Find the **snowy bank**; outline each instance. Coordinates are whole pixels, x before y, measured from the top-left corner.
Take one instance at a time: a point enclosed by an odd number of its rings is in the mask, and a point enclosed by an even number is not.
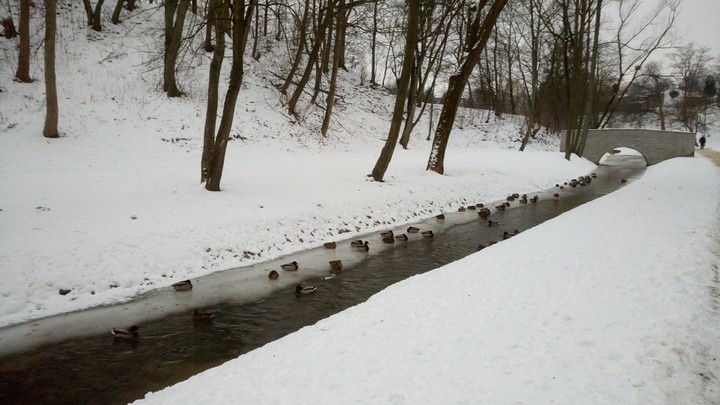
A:
[[[573,404],[577,403],[658,404],[711,404],[720,401],[720,319],[718,298],[720,255],[720,170],[705,158],[677,158],[649,168],[644,177],[612,194],[593,201],[504,242],[436,270],[393,285],[359,305],[164,390],[149,394],[137,404],[164,404],[176,402],[292,404],[343,403],[414,403]]]

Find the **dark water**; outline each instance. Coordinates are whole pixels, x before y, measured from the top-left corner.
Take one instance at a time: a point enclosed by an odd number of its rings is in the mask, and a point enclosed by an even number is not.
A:
[[[371,256],[356,266],[345,269],[334,278],[311,280],[318,288],[316,293],[299,297],[289,288],[260,301],[244,305],[221,303],[206,309],[216,314],[211,321],[193,321],[189,313],[171,315],[158,320],[141,324],[141,338],[133,341],[115,341],[108,335],[80,338],[0,358],[0,403],[5,404],[124,404],[143,397],[146,392],[158,390],[222,363],[361,302],[390,285],[413,275],[426,272],[475,252],[478,244],[488,245],[490,241],[503,241],[503,232],[528,229],[575,207],[612,191],[621,185],[620,179],[638,177],[644,170],[644,162],[619,165],[612,163],[597,169],[599,176],[590,186],[562,190],[562,199],[551,196],[556,190],[540,193],[540,201],[493,214],[491,218],[501,224],[496,227],[487,227],[487,221],[478,220],[451,228],[432,239],[396,243],[393,248]]]

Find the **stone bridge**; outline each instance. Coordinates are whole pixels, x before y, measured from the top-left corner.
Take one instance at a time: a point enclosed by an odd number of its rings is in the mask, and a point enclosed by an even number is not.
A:
[[[696,134],[688,132],[669,131],[640,129],[599,129],[597,130],[589,130],[583,154],[584,158],[598,164],[603,155],[619,147],[625,147],[633,149],[642,154],[649,166],[674,157],[694,157]],[[565,134],[564,131],[561,135],[561,152],[565,152]]]

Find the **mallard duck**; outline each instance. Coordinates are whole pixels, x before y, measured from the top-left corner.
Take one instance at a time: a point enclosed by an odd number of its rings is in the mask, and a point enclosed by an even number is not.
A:
[[[193,320],[197,321],[206,320],[210,320],[214,318],[214,314],[210,312],[202,312],[196,309],[195,309],[192,316]]]
[[[525,198],[521,198],[520,200],[519,198],[519,202],[522,204],[527,204],[528,202],[529,201]]]
[[[417,233],[421,230],[419,228],[412,226],[411,226],[407,228],[407,232],[410,233]]]
[[[363,246],[364,242],[361,240],[355,240],[357,241],[353,241],[350,243],[351,247],[359,247]]]
[[[354,247],[357,249],[357,250],[366,252],[369,251],[369,246],[368,241],[365,241],[362,245],[358,245]]]
[[[296,294],[307,294],[312,293],[316,291],[316,287],[314,286],[307,286],[297,285],[295,290]]]
[[[192,290],[193,286],[190,280],[185,280],[172,284],[172,286],[175,291],[187,291]]]
[[[538,195],[535,195],[531,200],[531,202],[535,203],[537,202],[539,198]]]
[[[620,182],[622,183],[626,183],[628,181],[624,178],[622,178]]]
[[[495,207],[496,209],[496,210],[500,211],[504,211],[506,208],[507,207],[503,204],[500,205]]]
[[[554,193],[554,195],[552,195],[556,198],[559,198],[560,196],[560,194],[558,193]]]
[[[479,203],[475,204],[476,208],[484,208],[484,204],[482,203]]]
[[[391,230],[387,230],[389,231],[381,231],[380,234],[381,237],[393,237],[394,235],[393,231]]]
[[[521,232],[517,229],[514,229],[513,231],[513,235],[516,235],[520,233]]]
[[[340,260],[332,260],[328,262],[332,270],[337,271],[341,271],[342,269],[342,261]]]
[[[597,178],[597,174],[595,173],[591,173],[591,177],[593,178]]]
[[[136,339],[139,335],[139,327],[134,325],[127,329],[119,328],[112,328],[111,333],[115,338],[120,339]]]
[[[436,214],[436,219],[440,220],[444,220],[446,218],[445,215],[446,214],[438,214],[437,216]]]
[[[488,226],[490,227],[494,226],[498,226],[499,224],[499,222],[490,220],[488,220]]]
[[[462,206],[458,208],[458,212],[465,212],[466,210],[466,208]]]
[[[399,235],[395,235],[394,239],[401,241],[407,241],[408,239],[407,235],[405,234],[401,234]]]
[[[279,273],[275,270],[271,270],[268,275],[268,278],[272,280],[275,280],[279,278]]]
[[[385,243],[391,244],[395,242],[395,238],[392,236],[387,236],[382,238],[382,241]]]
[[[491,213],[490,209],[489,209],[485,207],[478,211],[478,214],[481,218],[486,219]]]
[[[505,239],[505,240],[510,238],[514,235],[506,231],[503,234],[503,239]]]
[[[434,234],[432,230],[427,230],[429,231],[425,231],[421,232],[422,236],[426,237],[427,238],[433,238],[434,236]]]
[[[333,242],[327,242],[323,244],[324,248],[329,249],[336,249],[336,242],[332,241]]]
[[[297,262],[295,261],[294,261],[290,263],[283,264],[280,266],[282,270],[289,271],[297,271],[299,267]]]
[[[474,205],[470,205],[466,207],[468,210],[475,210],[478,208]]]
[[[479,251],[485,248],[485,246],[481,244],[478,244],[477,249],[476,247],[476,251]]]

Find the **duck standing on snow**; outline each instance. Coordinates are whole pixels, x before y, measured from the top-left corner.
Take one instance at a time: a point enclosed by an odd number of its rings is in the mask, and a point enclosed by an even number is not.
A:
[[[193,286],[190,280],[185,280],[172,284],[172,286],[175,291],[187,291],[192,290]]]
[[[281,265],[281,269],[287,271],[297,271],[299,267],[297,262],[296,261],[292,261],[294,262],[283,264]]]
[[[299,295],[312,293],[316,291],[316,287],[314,286],[307,286],[297,285],[295,291],[295,293]]]
[[[119,328],[112,328],[111,333],[116,339],[124,339],[128,340],[137,338],[139,335],[138,331],[139,327],[134,325],[127,329]]]

